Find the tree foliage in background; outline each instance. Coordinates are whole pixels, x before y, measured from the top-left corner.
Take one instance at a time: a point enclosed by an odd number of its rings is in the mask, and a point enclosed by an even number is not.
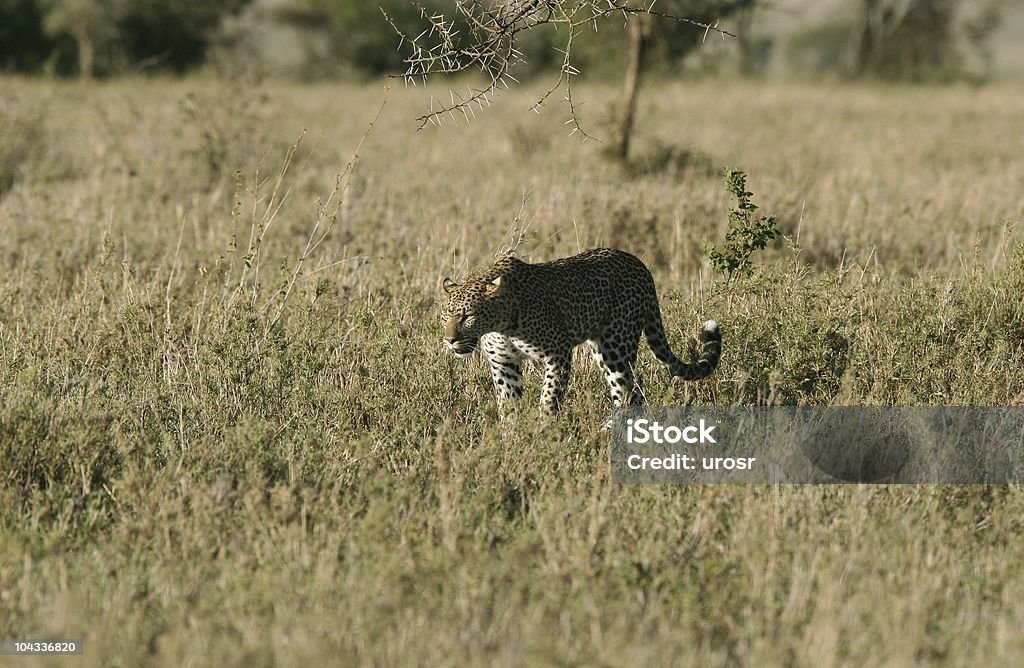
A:
[[[955,49],[951,48],[955,41],[955,17],[958,3],[951,0],[857,0],[859,7],[850,35],[849,58],[850,73],[855,77],[872,76],[891,79],[922,79],[929,73],[955,70],[957,54]]]
[[[134,62],[149,60],[164,64],[175,72],[182,72],[202,62],[206,49],[219,27],[222,18],[228,14],[236,13],[252,0],[177,0],[170,2],[163,0],[118,0],[121,4],[117,25],[121,44]]]
[[[12,71],[33,71],[41,67],[53,51],[53,44],[43,29],[43,16],[42,9],[35,0],[0,0],[0,69]]]
[[[47,69],[60,73],[76,72],[84,78],[145,66],[159,66],[179,73],[202,62],[209,44],[225,15],[236,12],[251,0],[102,0],[0,0],[0,66],[17,71],[34,72]]]
[[[993,34],[1001,25],[1003,10],[1015,0],[978,0],[972,3],[953,0],[851,0],[847,7],[852,10],[850,17],[839,15],[800,31],[790,41],[786,54],[794,70],[809,75],[832,73],[855,79],[874,79],[896,81],[938,81],[985,75],[992,68],[992,56],[989,46]]]
[[[328,76],[371,76],[404,71],[416,75],[411,62],[413,40],[429,50],[450,41],[446,57],[421,59],[437,75],[458,59],[461,67],[520,78],[540,72],[558,72],[560,97],[566,97],[573,77],[583,71],[590,77],[627,76],[613,149],[623,156],[629,152],[630,108],[646,71],[675,72],[692,49],[713,33],[705,27],[729,16],[742,73],[751,71],[751,34],[763,34],[761,20],[782,4],[768,0],[614,0],[193,0],[0,0],[0,70],[34,73],[105,75],[151,68],[181,72],[203,63],[212,40],[219,46],[230,43],[222,29],[226,18],[244,12],[247,23],[231,22],[248,49],[244,63],[272,66],[282,43],[296,65],[290,73],[309,78]],[[791,39],[786,51],[793,72],[810,76],[840,74],[851,78],[940,81],[989,70],[993,60],[989,45],[1005,9],[1023,0],[843,0],[818,13],[821,23],[803,28]],[[265,39],[268,34],[288,33],[283,42]],[[504,68],[492,56],[507,49]]]
[[[43,0],[44,18],[43,26],[47,34],[56,39],[68,34],[74,41],[77,48],[77,60],[79,73],[82,79],[91,79],[95,75],[97,50],[101,50],[117,36],[116,13],[117,8],[112,0]]]
[[[398,42],[393,29],[384,18],[385,13],[400,25],[411,29],[417,25],[422,10],[408,0],[375,0],[371,2],[349,2],[334,0],[292,0],[274,7],[267,12],[273,20],[301,31],[305,36],[307,75],[312,77],[342,73],[366,77],[399,71],[403,66],[402,56],[398,49]],[[452,3],[441,0],[429,0],[419,4],[427,11],[442,11]]]

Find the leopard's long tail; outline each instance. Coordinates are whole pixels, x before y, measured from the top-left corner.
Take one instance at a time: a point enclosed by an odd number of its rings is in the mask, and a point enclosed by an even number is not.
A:
[[[701,329],[699,340],[700,345],[698,359],[692,364],[683,363],[672,351],[666,337],[660,309],[656,308],[650,322],[644,328],[644,335],[656,359],[668,369],[671,375],[688,381],[702,379],[712,374],[719,363],[722,347],[721,327],[713,320],[706,321]]]

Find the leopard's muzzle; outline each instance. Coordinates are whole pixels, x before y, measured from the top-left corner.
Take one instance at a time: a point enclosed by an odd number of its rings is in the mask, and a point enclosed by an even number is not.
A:
[[[445,342],[454,355],[460,358],[467,358],[472,354],[476,347],[477,343],[477,339],[461,339],[457,338],[453,339],[446,338]]]

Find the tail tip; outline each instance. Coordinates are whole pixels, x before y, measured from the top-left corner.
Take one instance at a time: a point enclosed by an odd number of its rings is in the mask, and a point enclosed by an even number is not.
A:
[[[720,342],[722,338],[721,330],[717,322],[713,320],[708,320],[702,325],[702,330],[699,337],[701,342],[706,344],[716,342]]]

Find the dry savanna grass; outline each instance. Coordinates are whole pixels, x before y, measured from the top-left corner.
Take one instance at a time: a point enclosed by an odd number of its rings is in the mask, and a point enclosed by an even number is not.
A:
[[[527,375],[528,402],[513,421],[499,422],[485,366],[448,357],[439,340],[437,284],[487,266],[518,225],[527,232],[520,254],[537,262],[606,244],[643,256],[656,276],[670,338],[679,353],[699,322],[713,316],[725,332],[725,357],[711,380],[680,386],[669,383],[647,352],[640,353],[649,402],[665,404],[1020,404],[1024,398],[1023,91],[1017,88],[829,88],[651,84],[641,107],[638,155],[630,169],[606,161],[599,146],[565,137],[563,108],[528,115],[528,91],[512,91],[470,124],[414,132],[431,91],[394,89],[368,134],[384,94],[382,85],[303,87],[235,81],[128,81],[88,86],[7,78],[0,120],[0,631],[8,637],[80,637],[87,645],[79,666],[393,664],[806,666],[1019,665],[1024,659],[1024,497],[1017,488],[925,486],[621,487],[609,481],[604,382],[587,358],[578,360],[563,415],[549,424],[536,419],[537,371]],[[702,248],[726,233],[725,165],[745,170],[756,204],[776,216],[786,237],[758,255],[754,274],[729,281],[709,270]],[[613,89],[579,87],[583,117],[598,135]],[[17,659],[17,665],[64,665],[56,661]]]

